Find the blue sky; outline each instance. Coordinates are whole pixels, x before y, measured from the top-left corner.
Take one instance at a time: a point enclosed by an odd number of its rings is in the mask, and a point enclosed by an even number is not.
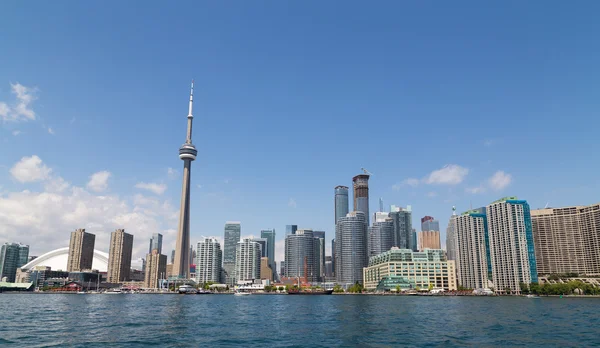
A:
[[[81,226],[98,234],[97,249],[108,250],[108,233],[118,226],[135,233],[135,254],[143,256],[150,233],[164,231],[167,250],[173,247],[181,189],[181,162],[176,153],[184,140],[190,79],[196,79],[194,137],[199,153],[192,170],[192,242],[204,236],[222,236],[225,220],[242,221],[242,235],[258,235],[263,228],[276,228],[280,261],[286,223],[326,231],[328,240],[334,237],[333,188],[337,185],[351,186],[351,179],[363,166],[373,173],[370,184],[371,210],[376,211],[379,196],[389,205],[412,205],[415,226],[423,215],[437,216],[444,230],[453,205],[460,211],[486,204],[502,196],[517,195],[536,207],[592,204],[598,201],[597,160],[600,63],[600,21],[596,20],[600,5],[595,2],[418,2],[382,1],[366,6],[364,2],[184,2],[168,7],[153,3],[86,2],[32,3],[3,2],[0,7],[0,240],[31,243],[33,255],[68,244],[69,232]]]

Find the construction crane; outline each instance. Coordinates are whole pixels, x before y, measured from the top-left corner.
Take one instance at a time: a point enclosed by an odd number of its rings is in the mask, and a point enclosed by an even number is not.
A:
[[[367,170],[365,168],[361,168],[361,170],[365,173],[363,174],[372,175],[372,173],[371,173]]]

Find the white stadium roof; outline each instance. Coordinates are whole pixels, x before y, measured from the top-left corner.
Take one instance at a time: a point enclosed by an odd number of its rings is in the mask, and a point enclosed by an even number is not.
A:
[[[61,270],[66,271],[67,269],[69,247],[66,247],[53,250],[40,256],[21,267],[21,269],[30,270],[37,266],[44,266],[49,267],[53,270]],[[108,254],[97,250],[94,250],[92,269],[97,270],[100,272],[107,272],[108,260]]]

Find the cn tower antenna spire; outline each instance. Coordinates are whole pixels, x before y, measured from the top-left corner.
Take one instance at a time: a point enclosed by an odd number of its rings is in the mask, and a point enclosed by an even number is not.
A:
[[[192,80],[191,85],[190,95],[189,104],[189,110],[187,118],[188,118],[187,131],[186,143],[191,145],[192,141],[192,130],[193,110],[193,98],[194,80]]]

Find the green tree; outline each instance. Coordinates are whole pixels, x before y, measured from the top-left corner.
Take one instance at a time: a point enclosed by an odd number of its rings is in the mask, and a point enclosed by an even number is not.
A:
[[[336,293],[340,293],[344,292],[343,288],[340,285],[336,284],[335,284],[333,288],[333,291]]]
[[[520,289],[522,294],[529,294],[529,288],[527,284],[523,282],[521,282],[519,283]]]
[[[510,287],[506,287],[505,290],[505,294],[510,295],[512,293],[512,289]]]
[[[400,293],[401,292],[401,288],[400,285],[397,285],[396,288],[396,293]]]
[[[434,287],[433,284],[430,283],[428,288],[428,292],[429,291],[433,290]]]

